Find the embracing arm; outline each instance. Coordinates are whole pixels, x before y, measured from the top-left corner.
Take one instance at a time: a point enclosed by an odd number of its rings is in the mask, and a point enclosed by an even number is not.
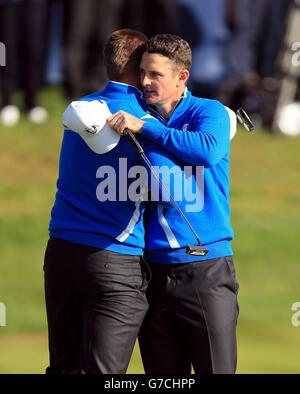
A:
[[[230,134],[234,135],[236,128],[236,118],[233,112],[230,117],[228,110],[218,101],[210,100],[204,107],[195,110],[192,116],[193,130],[183,130],[167,127],[152,117],[143,120],[138,119],[123,111],[120,111],[108,118],[108,122],[111,128],[122,134],[125,128],[129,128],[134,133],[140,134],[146,139],[150,141],[159,147],[169,152],[177,158],[186,163],[208,167],[212,166],[218,163],[224,156],[228,152],[230,143]]]
[[[194,131],[185,130],[180,130],[166,127],[160,123],[147,122],[143,125],[141,134],[145,138],[150,140],[160,147],[168,151],[178,158],[187,163],[192,164],[201,165],[208,167],[215,165],[221,160],[228,151],[230,143],[230,120],[228,112],[223,105],[216,101],[212,101],[206,106],[205,110],[195,114],[193,121],[193,127]]]

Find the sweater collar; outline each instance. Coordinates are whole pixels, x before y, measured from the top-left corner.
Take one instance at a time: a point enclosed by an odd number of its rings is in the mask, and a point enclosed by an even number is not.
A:
[[[138,89],[132,85],[114,81],[109,81],[103,91],[102,91],[105,96],[105,93],[109,93],[109,94],[111,98],[120,99],[123,97],[121,96],[135,95],[138,100],[142,99],[142,92]]]

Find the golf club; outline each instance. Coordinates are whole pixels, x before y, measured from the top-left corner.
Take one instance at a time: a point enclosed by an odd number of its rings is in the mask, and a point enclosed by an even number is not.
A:
[[[131,130],[126,128],[123,133],[129,140],[138,153],[142,158],[150,170],[151,173],[158,182],[164,191],[166,192],[172,203],[187,225],[193,234],[197,241],[198,245],[186,245],[186,253],[190,255],[200,256],[204,256],[208,253],[208,249],[202,246],[200,239],[186,217],[174,199],[169,191],[154,170],[149,159],[146,156],[142,147],[137,140]],[[242,124],[245,129],[249,132],[253,131],[254,126],[246,112],[242,107],[236,111],[237,120]]]
[[[150,170],[151,173],[158,182],[162,188],[166,193],[170,199],[172,203],[186,223],[189,228],[193,234],[197,241],[198,245],[186,245],[186,253],[190,255],[200,256],[204,256],[208,253],[208,249],[202,246],[200,239],[194,230],[186,217],[174,199],[153,168],[150,161],[145,154],[143,149],[137,140],[134,135],[130,130],[126,128],[123,133],[129,140],[138,153],[142,158]]]
[[[243,108],[241,108],[236,111],[237,120],[238,120],[243,126],[248,132],[250,132],[254,130],[254,126],[246,112]]]

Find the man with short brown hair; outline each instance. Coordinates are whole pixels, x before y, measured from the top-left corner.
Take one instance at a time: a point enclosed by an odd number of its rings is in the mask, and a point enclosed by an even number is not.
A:
[[[144,51],[144,47],[141,43],[145,44],[145,36],[143,33],[129,29],[122,29],[112,33],[104,48],[104,64],[107,71],[107,74],[110,80],[122,82],[129,84],[128,81],[132,80],[130,84],[139,88],[140,86],[140,80],[139,73],[137,70],[137,63],[138,65]]]
[[[192,65],[192,52],[190,46],[187,41],[177,36],[169,34],[160,34],[155,36],[148,40],[145,46],[145,52],[151,54],[159,54],[166,57],[170,60],[173,61],[177,68],[181,66],[185,68],[189,71]]]

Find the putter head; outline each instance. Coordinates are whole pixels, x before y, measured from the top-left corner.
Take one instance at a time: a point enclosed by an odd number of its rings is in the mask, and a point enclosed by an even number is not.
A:
[[[248,132],[249,132],[253,131],[254,127],[254,126],[249,117],[244,109],[241,108],[237,110],[236,115],[238,120]]]
[[[204,256],[208,253],[208,249],[204,247],[201,245],[187,245],[186,248],[186,253],[190,255],[200,256]]]

